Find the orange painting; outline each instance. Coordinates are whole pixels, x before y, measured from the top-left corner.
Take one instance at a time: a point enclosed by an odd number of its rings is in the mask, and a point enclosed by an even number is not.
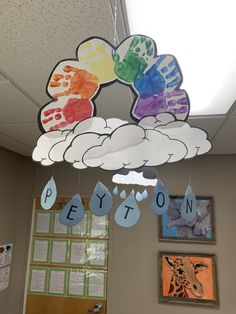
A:
[[[174,255],[161,253],[161,271],[162,275],[161,290],[162,297],[170,299],[172,298],[178,301],[178,299],[189,301],[206,302],[210,302],[217,303],[215,276],[215,269],[213,256],[201,255]]]

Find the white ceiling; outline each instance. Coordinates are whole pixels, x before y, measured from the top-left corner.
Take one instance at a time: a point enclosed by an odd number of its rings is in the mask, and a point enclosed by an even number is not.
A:
[[[0,121],[0,145],[11,150],[23,155],[30,156],[40,134],[37,123],[37,115],[39,108],[45,104],[49,99],[45,91],[46,84],[50,71],[58,61],[62,59],[75,57],[75,50],[78,44],[89,36],[101,36],[113,43],[115,34],[113,13],[115,0],[5,0],[0,0],[0,36],[1,40],[0,51],[0,106],[1,110]],[[213,143],[213,149],[210,153],[221,154],[236,154],[236,141],[230,141],[236,134],[236,101],[226,115],[216,116],[190,117],[191,124],[201,127],[208,131]],[[129,120],[129,114],[132,95],[125,86],[116,83],[101,92],[96,101],[98,115],[105,117],[118,117]],[[129,35],[129,30],[125,6],[125,1],[121,0],[118,4],[117,29],[120,41]]]

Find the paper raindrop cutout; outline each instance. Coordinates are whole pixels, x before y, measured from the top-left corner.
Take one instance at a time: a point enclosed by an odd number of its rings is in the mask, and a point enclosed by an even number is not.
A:
[[[139,192],[137,192],[135,196],[136,200],[139,202],[143,200],[143,195]]]
[[[133,194],[131,192],[130,194],[120,205],[117,209],[114,217],[115,221],[119,226],[127,228],[134,226],[138,221],[140,217],[140,210]]]
[[[120,198],[123,199],[127,198],[126,197],[126,191],[124,190],[122,190],[120,194]]]
[[[113,190],[112,192],[114,196],[115,194],[117,196],[119,193],[117,185]]]
[[[158,215],[162,215],[167,212],[169,205],[170,200],[169,199],[169,195],[167,190],[165,186],[162,182],[161,180],[158,180],[157,184],[154,190],[153,196],[151,202],[151,207],[154,213]]]
[[[41,194],[41,198],[40,203],[42,208],[46,210],[50,209],[52,207],[56,200],[57,194],[57,190],[55,181],[53,177],[53,175],[49,181],[48,181]]]
[[[79,193],[78,193],[74,195],[64,207],[60,213],[59,217],[59,221],[63,224],[69,226],[73,226],[79,223],[79,222],[83,220],[84,216],[84,209],[82,201]]]
[[[148,193],[146,189],[145,189],[142,194],[143,199],[147,199],[148,195]]]
[[[112,196],[109,190],[99,181],[96,186],[93,193],[89,203],[89,207],[91,211],[92,214],[98,216],[103,216],[108,214],[112,206],[113,202]]]
[[[191,186],[188,186],[188,187],[185,194],[183,202],[180,209],[181,215],[181,217],[187,221],[187,222],[191,222],[195,217],[197,213],[197,201],[195,195],[192,190]]]

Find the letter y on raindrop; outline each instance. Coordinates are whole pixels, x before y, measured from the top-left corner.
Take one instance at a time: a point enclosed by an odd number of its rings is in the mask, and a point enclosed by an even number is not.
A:
[[[107,187],[105,186],[99,181],[96,186],[93,193],[91,198],[89,204],[90,209],[93,215],[99,216],[103,216],[108,214],[111,208],[113,203],[113,199],[111,194]]]

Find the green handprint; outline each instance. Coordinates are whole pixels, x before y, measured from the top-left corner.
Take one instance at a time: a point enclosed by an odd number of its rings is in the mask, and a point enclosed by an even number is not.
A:
[[[132,40],[128,49],[123,59],[124,60],[120,60],[119,49],[122,50],[122,44],[118,49],[113,55],[113,59],[115,63],[115,72],[118,77],[122,80],[128,83],[133,83],[135,79],[137,79],[144,71],[148,65],[148,60],[153,56],[154,50],[154,45],[152,40],[148,37],[140,35],[135,35]]]

